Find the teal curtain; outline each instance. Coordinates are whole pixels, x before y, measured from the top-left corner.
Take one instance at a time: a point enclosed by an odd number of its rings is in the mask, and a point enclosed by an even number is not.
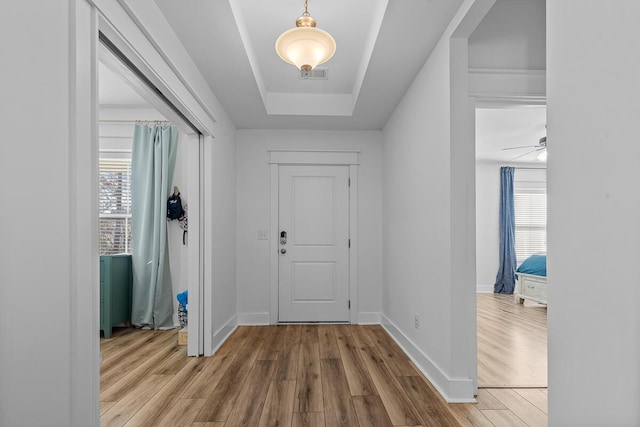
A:
[[[132,307],[132,325],[139,327],[148,327],[154,329],[173,328],[173,308],[172,287],[169,267],[167,233],[167,215],[166,202],[170,194],[177,151],[177,131],[175,127],[164,125],[149,126],[138,123],[135,127],[132,152],[132,252],[133,280]]]

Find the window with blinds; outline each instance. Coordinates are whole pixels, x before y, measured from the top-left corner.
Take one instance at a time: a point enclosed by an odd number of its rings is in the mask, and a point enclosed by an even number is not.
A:
[[[515,224],[515,242],[516,256],[518,264],[531,255],[542,252],[546,252],[547,248],[547,234],[546,230],[547,216],[547,204],[546,189],[518,189],[516,188],[514,192]]]
[[[99,225],[100,229],[99,254],[104,255],[122,253],[131,253],[131,159],[100,159],[99,164]]]

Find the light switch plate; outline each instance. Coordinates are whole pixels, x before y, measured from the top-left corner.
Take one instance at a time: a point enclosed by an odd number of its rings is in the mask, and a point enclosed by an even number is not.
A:
[[[258,230],[257,232],[258,240],[268,240],[268,231],[266,230]]]

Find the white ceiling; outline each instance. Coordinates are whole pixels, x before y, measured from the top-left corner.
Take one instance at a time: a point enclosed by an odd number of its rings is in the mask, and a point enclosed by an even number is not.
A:
[[[274,45],[279,34],[295,25],[295,20],[303,11],[304,0],[240,0],[190,1],[155,0],[237,128],[380,130],[426,60],[462,0],[309,0],[309,11],[320,27],[333,35],[338,45],[335,57],[319,67],[328,68],[329,80],[302,80],[295,67],[282,61],[275,52]],[[509,147],[537,145],[539,138],[545,135],[546,108],[542,107],[477,109],[476,118],[476,152],[478,160],[509,162],[529,149],[502,150]],[[120,77],[100,64],[100,106],[149,106],[147,102]],[[517,159],[516,163],[537,162],[535,152]]]
[[[540,107],[494,108],[476,109],[476,160],[493,161],[508,163],[546,163],[536,159],[538,152],[531,152],[539,143],[539,139],[546,135],[546,107]],[[516,149],[504,150],[505,148],[518,147],[529,147]]]
[[[461,4],[461,0],[309,0],[309,12],[317,21],[318,27],[331,33],[338,44],[335,56],[323,66],[329,69],[328,81],[299,81],[295,67],[283,62],[274,51],[275,40],[282,32],[295,26],[295,21],[304,11],[304,0],[227,0],[191,1],[155,0],[160,9],[216,95],[237,128],[322,129],[381,129],[426,60],[446,27]]]

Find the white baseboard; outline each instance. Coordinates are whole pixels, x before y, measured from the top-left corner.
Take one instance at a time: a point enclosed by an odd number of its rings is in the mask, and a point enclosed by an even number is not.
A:
[[[270,315],[267,311],[263,313],[240,313],[237,315],[238,319],[238,325],[270,325]]]
[[[267,311],[263,313],[240,313],[237,315],[238,325],[270,325],[270,315]],[[366,325],[367,324],[380,324],[380,312],[359,312],[357,318],[358,324]]]
[[[212,341],[212,347],[210,352],[206,352],[205,348],[205,356],[212,356],[228,338],[236,329],[238,325],[237,317],[235,315],[213,334]]]
[[[479,293],[493,293],[494,291],[494,285],[477,284],[476,288],[476,292]]]
[[[359,312],[357,317],[357,321],[359,325],[380,324],[380,313],[378,312]]]
[[[468,378],[451,378],[444,372],[405,335],[396,327],[394,323],[383,314],[381,314],[381,324],[390,335],[420,370],[448,403],[476,403],[474,396],[474,385],[472,380]]]

